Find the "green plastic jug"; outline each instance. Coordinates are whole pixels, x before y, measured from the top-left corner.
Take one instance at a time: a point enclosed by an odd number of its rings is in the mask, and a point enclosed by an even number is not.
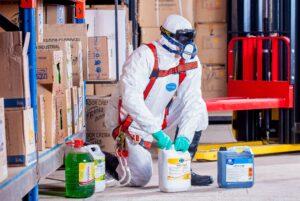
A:
[[[85,198],[89,197],[93,195],[95,190],[95,170],[94,161],[92,157],[89,153],[84,146],[84,141],[80,139],[76,139],[66,144],[71,147],[70,152],[66,155],[65,160],[65,168],[66,190],[66,197],[77,198]]]

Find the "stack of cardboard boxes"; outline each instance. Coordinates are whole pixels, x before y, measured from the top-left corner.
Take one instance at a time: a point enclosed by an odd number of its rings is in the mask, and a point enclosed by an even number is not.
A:
[[[202,79],[202,91],[204,99],[211,98],[222,97],[226,96],[226,71],[227,39],[226,9],[226,0],[195,0],[195,16],[194,16],[196,27],[197,34],[196,39],[196,43],[198,47],[198,55],[202,64],[203,68]]]
[[[94,84],[86,84],[86,91],[87,98],[86,103],[86,122],[87,142],[100,145],[101,149],[108,152],[114,152],[114,142],[104,122],[105,110],[111,95],[116,86],[117,77],[116,64],[116,48],[115,29],[114,25],[115,21],[114,17],[115,13],[114,6],[108,6],[98,5],[96,6],[91,6],[86,12],[86,22],[89,26],[88,37],[88,44],[89,48],[88,55],[88,81],[98,81]],[[131,24],[129,20],[129,14],[127,6],[118,6],[118,40],[119,50],[118,48],[119,58],[118,60],[119,64],[119,78],[122,72],[122,67],[127,57],[132,51],[132,37]],[[104,80],[106,84],[100,83]]]
[[[35,142],[33,118],[33,110],[30,106],[30,99],[28,59],[27,54],[30,34],[27,34],[24,41],[23,41],[21,32],[4,32],[0,34],[0,55],[1,59],[0,74],[1,85],[0,86],[0,97],[4,98],[5,114],[3,117],[3,101],[0,101],[0,168],[4,168],[5,156],[5,141],[3,136],[6,136],[7,159],[8,165],[28,165],[36,160],[35,150]],[[5,130],[3,127],[5,121]]]
[[[194,25],[193,7],[194,9],[194,0],[138,0],[138,21],[141,28],[141,43],[147,43],[151,42],[160,38],[160,27],[168,16],[172,14],[179,14],[183,16],[189,20]]]
[[[83,82],[84,78],[84,64],[87,65],[86,59],[87,51],[87,31],[85,25],[73,24],[62,25],[58,24],[44,24],[44,42],[37,45],[37,76],[39,87],[38,86],[39,97],[45,102],[40,104],[44,106],[45,113],[44,117],[45,121],[45,137],[41,136],[39,137],[45,139],[45,147],[50,148],[58,143],[62,143],[69,136],[84,130],[84,86]],[[44,127],[40,123],[40,128]],[[39,147],[43,147],[41,144]],[[38,133],[42,134],[43,132]]]

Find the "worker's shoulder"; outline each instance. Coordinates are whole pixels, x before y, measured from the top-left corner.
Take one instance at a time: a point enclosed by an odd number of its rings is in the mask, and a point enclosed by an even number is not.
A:
[[[186,63],[197,62],[198,62],[199,65],[201,65],[201,63],[198,56],[196,55],[195,57],[187,60],[186,59]]]
[[[151,53],[151,51],[147,44],[142,44],[136,49],[135,49],[133,53],[141,55],[143,54],[147,54]]]

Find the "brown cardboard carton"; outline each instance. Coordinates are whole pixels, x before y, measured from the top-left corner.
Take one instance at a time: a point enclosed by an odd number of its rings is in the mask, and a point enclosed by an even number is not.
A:
[[[141,28],[141,43],[146,44],[156,40],[160,39],[161,35],[160,28]]]
[[[191,23],[192,25],[194,24],[193,15],[193,0],[140,0],[138,4],[138,21],[140,26],[144,28],[145,27],[160,27],[164,22],[167,17],[172,14],[176,14],[181,15],[188,19]]]
[[[91,97],[87,97],[86,104],[86,124],[87,122],[86,128],[87,132],[107,131],[107,129],[105,125],[105,109],[107,105],[110,98],[110,97],[90,96]]]
[[[88,40],[89,51],[88,54],[88,62],[89,74],[88,79],[91,80],[111,80],[115,79],[115,73],[110,61],[112,60],[112,53],[111,49],[114,47],[111,45],[109,45],[109,41],[107,37],[103,36],[99,36],[101,37],[89,37]]]
[[[72,130],[73,134],[78,133],[78,119],[79,121],[78,114],[78,88],[76,87],[72,87],[72,92],[71,90],[72,94],[71,93],[72,97],[72,122],[73,122],[72,126]]]
[[[71,42],[71,47],[72,65],[72,72],[73,86],[75,86],[79,87],[81,82],[83,82],[83,74],[82,57],[82,46],[81,41],[76,41],[78,42]]]
[[[45,9],[46,17],[46,24],[65,24],[66,22],[66,13],[65,6],[63,5],[47,5]]]
[[[86,84],[86,96],[91,96],[95,95],[95,89],[94,84]]]
[[[198,23],[205,23],[222,22],[226,22],[226,0],[195,0],[195,22]]]
[[[197,24],[196,29],[197,31],[196,40],[195,40],[198,47],[198,55],[201,62],[207,64],[226,64],[227,39],[227,27],[225,23],[215,23],[211,24]]]
[[[19,26],[19,5],[16,3],[8,3],[10,4],[5,4],[0,6],[0,13],[14,24],[18,26]],[[5,32],[5,30],[3,30],[0,26],[0,32]]]
[[[226,97],[227,93],[226,72],[226,68],[223,66],[213,66],[203,65],[202,74],[202,95],[204,99],[214,98],[221,97]]]
[[[44,95],[38,95],[38,149],[39,151],[43,151],[46,147],[45,142],[46,144],[45,131],[45,100]]]
[[[38,50],[37,53],[37,79],[39,84],[61,84],[62,80],[62,77],[64,77],[63,70],[64,65],[63,64],[63,53],[62,51],[44,50]]]
[[[62,24],[64,25],[59,24],[55,24],[51,25],[45,24],[44,27],[44,42],[51,42],[72,41],[81,41],[82,43],[82,47],[83,53],[82,51],[83,65],[83,71],[84,79],[86,79],[88,74],[87,69],[87,53],[88,49],[87,36],[87,28],[86,24]]]
[[[82,83],[81,85],[78,89],[78,131],[80,132],[85,130],[85,106],[84,102],[85,104],[84,87]]]
[[[66,88],[70,88],[73,86],[72,71],[72,65],[71,46],[71,42],[67,41],[62,41],[64,42],[52,43],[53,42],[45,43],[38,43],[37,48],[39,50],[49,50],[53,51],[53,50],[57,51],[58,50],[62,50],[63,52],[62,63],[61,67],[62,71],[61,72],[62,76],[61,78],[61,82],[65,87]]]
[[[88,37],[94,37],[103,36],[107,37],[107,43],[109,54],[109,64],[110,80],[116,80],[116,73],[117,67],[116,60],[117,62],[116,56],[117,50],[116,52],[116,47],[115,26],[106,26],[114,24],[115,15],[115,11],[114,6],[97,6],[98,9],[86,10],[86,22],[89,28],[88,31]],[[127,36],[128,10],[125,5],[118,8],[118,48],[119,78],[122,73],[122,69],[125,62],[127,58]]]
[[[5,121],[6,135],[7,145],[8,165],[23,165],[27,166],[36,160],[35,144],[35,140],[33,120],[33,112],[32,108],[28,109],[17,108],[14,110],[5,110]]]
[[[0,98],[0,174],[0,182],[1,182],[6,179],[8,175],[7,162],[7,158],[6,141],[5,126],[5,122],[4,105],[4,99],[2,98]]]
[[[115,142],[111,135],[108,131],[99,131],[97,132],[87,132],[86,137],[87,142],[93,144],[97,144],[100,146],[101,150],[110,153],[115,153]]]
[[[46,148],[50,148],[54,146],[56,143],[56,107],[55,94],[53,91],[53,90],[52,86],[44,86],[38,85],[38,95],[43,95],[44,97],[45,102],[44,103],[44,108],[45,128],[45,144]]]
[[[66,138],[72,135],[72,102],[71,89],[64,89],[58,86],[55,87],[59,87],[55,89],[56,93],[57,93],[56,98],[56,139],[59,144],[63,143]]]
[[[27,34],[24,43],[24,47],[22,47],[23,41],[21,32],[4,32],[0,34],[0,56],[1,60],[0,71],[0,78],[1,82],[0,87],[0,97],[2,97],[6,100],[4,100],[5,107],[30,107],[30,97],[29,80],[28,59],[27,54],[29,39],[29,34]]]
[[[111,96],[114,91],[116,88],[117,84],[95,84],[95,95],[104,97],[107,96]]]

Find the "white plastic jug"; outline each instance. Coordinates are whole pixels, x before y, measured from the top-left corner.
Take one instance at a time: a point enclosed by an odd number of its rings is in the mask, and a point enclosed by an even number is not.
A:
[[[184,152],[178,152],[174,149],[173,145],[170,150],[159,150],[158,158],[159,180],[159,187],[161,191],[166,192],[175,192],[186,191],[190,189],[191,185],[191,159],[190,155],[188,151]]]
[[[86,146],[86,148],[92,156],[94,160],[95,166],[95,192],[101,192],[105,190],[105,184],[106,186],[105,177],[105,156],[98,145],[92,144],[94,145],[90,145]]]

